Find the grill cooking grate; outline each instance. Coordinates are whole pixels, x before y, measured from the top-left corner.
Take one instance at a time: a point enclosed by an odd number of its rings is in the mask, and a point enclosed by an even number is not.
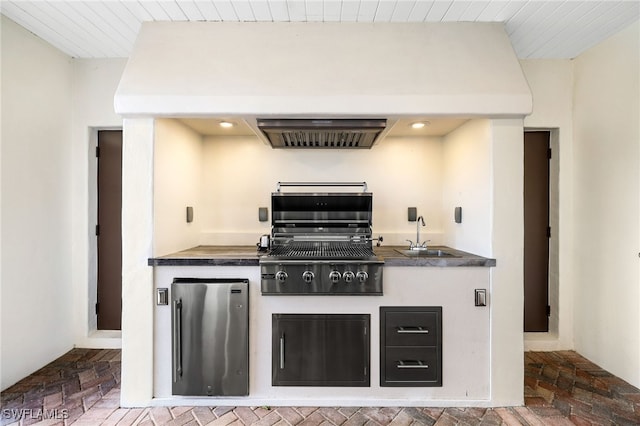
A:
[[[295,242],[287,245],[274,247],[269,256],[310,259],[327,259],[332,258],[336,259],[365,258],[375,256],[371,247],[357,245],[346,242],[342,243],[334,242]]]

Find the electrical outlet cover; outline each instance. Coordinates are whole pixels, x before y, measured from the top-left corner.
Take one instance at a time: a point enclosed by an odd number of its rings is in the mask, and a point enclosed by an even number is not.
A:
[[[417,208],[415,207],[409,207],[408,210],[408,220],[409,222],[413,222],[417,220]]]
[[[268,221],[268,208],[266,207],[259,207],[259,220],[260,222],[264,222]]]
[[[455,223],[461,223],[462,221],[462,208],[460,207],[455,207],[454,213],[454,217]]]

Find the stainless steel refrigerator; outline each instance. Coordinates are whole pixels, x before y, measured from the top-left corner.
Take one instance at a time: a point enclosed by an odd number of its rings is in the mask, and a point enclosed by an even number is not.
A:
[[[248,297],[249,283],[248,279],[209,279],[175,278],[171,286],[172,312],[172,343],[173,375],[172,394],[177,395],[204,396],[246,396],[249,392],[249,368]]]

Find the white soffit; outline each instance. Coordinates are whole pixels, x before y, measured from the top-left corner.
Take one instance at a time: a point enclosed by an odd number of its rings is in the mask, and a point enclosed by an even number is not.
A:
[[[636,0],[617,1],[613,0],[596,1],[590,0],[583,1],[465,0],[273,0],[152,0],[64,1],[1,0],[0,12],[72,57],[85,58],[127,57],[131,54],[135,40],[143,22],[173,21],[276,22],[357,22],[372,23],[393,22],[398,23],[421,22],[492,22],[503,23],[518,58],[573,58],[639,19],[640,13],[640,2]]]
[[[313,23],[179,23],[158,22],[144,24],[123,74],[115,96],[116,113],[132,116],[218,116],[241,117],[274,116],[301,117],[398,116],[411,117],[420,115],[458,117],[489,116],[524,116],[531,112],[531,94],[517,59],[501,24],[464,23],[403,24]]]

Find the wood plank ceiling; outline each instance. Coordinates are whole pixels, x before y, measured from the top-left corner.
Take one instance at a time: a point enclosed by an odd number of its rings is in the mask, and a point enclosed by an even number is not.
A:
[[[57,1],[1,0],[0,12],[72,57],[81,58],[98,58],[129,57],[142,21],[172,21],[299,22],[504,22],[518,58],[572,58],[636,21],[640,15],[640,2],[636,0],[618,1],[534,1],[512,0],[508,1],[378,0],[161,0]]]

